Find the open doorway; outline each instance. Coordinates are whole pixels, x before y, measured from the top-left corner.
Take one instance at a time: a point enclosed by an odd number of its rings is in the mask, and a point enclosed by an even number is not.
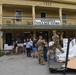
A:
[[[33,39],[33,31],[25,31],[24,34],[24,39],[30,38]]]
[[[5,33],[6,44],[11,45],[12,45],[12,33]]]

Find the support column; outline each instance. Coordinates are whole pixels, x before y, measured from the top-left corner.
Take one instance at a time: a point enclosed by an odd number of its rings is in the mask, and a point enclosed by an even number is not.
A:
[[[3,33],[4,32],[0,31],[0,50],[3,50]]]
[[[35,39],[36,35],[36,31],[34,29],[33,34],[33,41]]]
[[[0,50],[3,50],[3,33],[4,32],[0,31]],[[0,25],[2,25],[2,4],[0,2]],[[1,31],[1,27],[0,29]]]
[[[59,11],[59,15],[60,21],[60,25],[62,25],[62,8],[60,8]]]
[[[0,4],[0,25],[2,25],[2,4]]]
[[[32,6],[32,13],[33,21],[33,25],[35,25],[35,6]]]

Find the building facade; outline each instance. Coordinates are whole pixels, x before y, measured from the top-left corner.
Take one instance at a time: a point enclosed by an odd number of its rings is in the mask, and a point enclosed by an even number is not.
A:
[[[75,37],[76,33],[76,1],[74,0],[60,0],[62,1],[58,0],[0,0],[0,49],[3,50],[3,46],[4,44],[8,44],[10,45],[12,44],[12,40],[15,39],[19,39],[21,43],[22,42],[23,42],[24,37],[25,39],[30,38],[34,39],[34,38],[39,36],[40,35],[41,35],[49,41],[51,38],[52,34],[52,30],[55,29],[57,30],[59,35],[65,37],[63,38],[71,37]]]

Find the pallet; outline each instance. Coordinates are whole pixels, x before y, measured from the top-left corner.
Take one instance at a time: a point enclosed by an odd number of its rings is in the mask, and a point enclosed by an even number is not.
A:
[[[74,59],[69,60],[67,66],[67,68],[76,70],[76,58],[72,58]],[[64,65],[61,66],[64,67],[65,67],[65,63]]]

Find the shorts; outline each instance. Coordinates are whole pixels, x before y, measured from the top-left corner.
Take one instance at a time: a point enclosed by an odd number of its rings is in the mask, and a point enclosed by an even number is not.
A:
[[[38,49],[36,47],[32,47],[32,50],[35,51]]]

